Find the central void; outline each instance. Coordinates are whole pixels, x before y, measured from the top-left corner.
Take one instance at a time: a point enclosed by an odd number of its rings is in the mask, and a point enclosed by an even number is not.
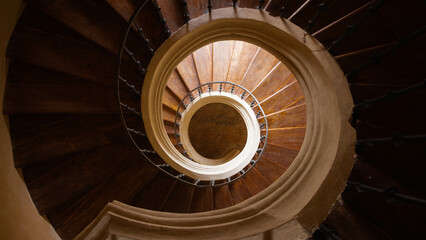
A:
[[[231,159],[244,149],[247,139],[247,131],[245,123],[240,114],[232,107],[226,104],[220,103],[210,103],[200,108],[191,118],[189,126],[189,138],[195,150],[201,155],[206,158],[213,159],[219,159],[226,158]]]

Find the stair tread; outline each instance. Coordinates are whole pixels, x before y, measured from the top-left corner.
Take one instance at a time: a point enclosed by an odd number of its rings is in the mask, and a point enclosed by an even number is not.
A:
[[[137,207],[159,211],[161,210],[175,184],[176,184],[176,180],[173,178],[161,172],[155,176],[137,195],[132,201],[132,205]]]
[[[163,16],[166,20],[167,21],[167,25],[172,33],[178,30],[184,23],[184,19],[183,17],[184,13],[178,1],[158,0],[157,1],[158,3],[161,8],[161,11]]]
[[[291,164],[297,155],[299,150],[295,150],[287,148],[272,144],[268,142],[262,155],[262,158],[266,158],[272,161],[285,169],[287,169]]]
[[[213,67],[212,48],[212,44],[207,44],[209,45],[204,46],[192,53],[198,76],[201,85],[202,84],[209,83],[213,81],[212,76],[213,78],[213,71],[212,73]]]
[[[103,183],[96,187],[94,192],[88,196],[84,196],[84,201],[76,208],[72,206],[68,208],[67,204],[60,207],[64,210],[55,210],[47,214],[50,221],[60,235],[64,238],[72,239],[88,225],[108,203],[114,200],[125,203],[129,203],[140,189],[151,179],[155,176],[157,170],[145,162],[143,163],[135,161],[131,166],[118,173]]]
[[[195,187],[185,183],[178,181],[177,181],[172,190],[162,209],[162,211],[168,212],[183,213],[188,213],[190,209],[191,205],[191,201],[193,198],[194,189]]]
[[[184,59],[183,59],[181,63],[179,63],[177,67],[176,66],[177,71],[182,79],[183,79],[189,90],[193,90],[194,89],[200,85],[200,81],[198,77],[197,71],[195,65],[194,59],[192,54],[190,54]]]
[[[181,101],[191,89],[188,89],[183,80],[177,72],[177,70],[173,70],[172,74],[167,83],[167,87],[171,89],[176,96],[178,96],[178,97]]]
[[[262,157],[256,164],[255,169],[265,178],[271,183],[272,183],[276,180],[284,173],[287,168],[285,168],[279,165],[278,164],[262,155]]]
[[[229,185],[228,184],[231,197],[233,204],[237,204],[244,201],[252,196],[249,191],[245,182],[242,178],[238,180]]]
[[[306,127],[307,121],[306,105],[307,104],[303,103],[298,105],[290,107],[281,111],[273,113],[269,115],[267,115],[268,127],[269,128],[273,129],[274,128],[281,128],[302,127]]]
[[[138,156],[126,140],[124,143],[117,143],[99,147],[82,153],[71,159],[54,171],[48,174],[27,186],[34,202],[39,212],[43,214],[59,206],[64,203],[69,199],[93,187],[118,172],[132,162],[137,160]]]
[[[290,71],[284,64],[280,63],[276,67],[272,69],[252,92],[259,102],[263,101],[268,97],[275,93],[276,91],[285,87],[295,79]]]
[[[235,41],[220,41],[218,42],[214,42],[213,45],[213,81],[226,81],[227,79],[231,61],[235,45]]]
[[[213,189],[211,188],[195,188],[194,190],[190,208],[190,212],[194,213],[199,212],[209,211],[213,210]]]
[[[264,100],[263,99],[260,103],[266,115],[271,114],[290,107],[295,106],[304,102],[304,96],[302,90],[297,82],[298,81],[294,81],[285,87],[279,90],[275,93]]]
[[[59,123],[47,124],[52,121],[46,117],[42,123],[36,122],[34,126],[30,126],[33,130],[26,131],[22,134],[14,134],[13,129],[21,128],[20,121],[31,121],[34,116],[22,116],[12,117],[11,127],[13,148],[14,152],[15,166],[22,167],[36,164],[40,162],[67,154],[88,150],[97,146],[109,144],[125,137],[119,117],[116,114],[112,115],[79,115]]]
[[[243,177],[246,184],[248,190],[252,196],[253,196],[265,189],[269,186],[271,182],[264,176],[255,168],[253,168],[250,172],[246,173],[244,177]]]
[[[229,185],[226,185],[222,186],[213,188],[213,206],[215,210],[224,208],[232,206],[234,204],[233,201],[230,191]]]
[[[306,130],[305,126],[299,128],[293,128],[273,129],[269,129],[268,136],[268,144],[273,144],[284,147],[289,149],[296,150],[298,151],[302,145]]]

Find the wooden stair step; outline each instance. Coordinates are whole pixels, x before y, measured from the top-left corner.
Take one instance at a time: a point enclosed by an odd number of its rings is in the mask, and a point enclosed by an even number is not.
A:
[[[89,39],[104,47],[113,53],[117,53],[120,48],[126,25],[125,21],[118,14],[114,14],[98,5],[94,3],[97,1],[73,0],[64,0],[57,3],[53,4],[45,0],[26,0],[27,3],[36,7],[74,30]]]
[[[142,189],[132,201],[131,205],[141,208],[159,211],[162,209],[170,194],[173,188],[176,183],[175,179],[165,174],[165,173],[160,172]]]
[[[261,159],[256,163],[255,170],[258,172],[271,183],[272,183],[276,180],[285,172],[286,168],[284,168],[278,164],[262,155]]]
[[[230,7],[232,7],[232,0],[221,0],[219,1],[212,1],[212,8],[215,9]]]
[[[307,121],[306,105],[307,104],[303,103],[274,113],[267,115],[268,127],[272,129],[273,128],[281,128],[302,127],[306,127]]]
[[[374,224],[374,223],[366,219],[351,207],[342,200],[340,198],[333,206],[325,222],[327,226],[337,232],[339,236],[343,239],[353,240],[364,239],[378,239],[388,240],[395,239]]]
[[[201,85],[202,84],[209,83],[213,81],[213,60],[212,55],[213,57],[212,48],[212,44],[207,44],[209,45],[204,46],[192,53],[198,76]]]
[[[191,19],[197,18],[198,17],[206,13],[207,9],[207,1],[205,0],[186,0],[187,4],[188,11]],[[183,14],[182,17],[183,19]]]
[[[119,201],[125,203],[129,203],[146,183],[147,184],[157,173],[157,170],[144,161],[144,162],[135,161],[131,166],[118,173],[94,189],[93,193],[88,196],[84,196],[84,201],[75,208],[75,206],[68,207],[69,205],[65,204],[47,214],[48,219],[58,232],[63,238],[72,239],[88,225],[110,201]]]
[[[235,41],[218,41],[220,42],[215,42],[211,45],[213,45],[213,81],[217,82],[218,81],[223,81],[223,82],[227,80],[229,70],[233,52],[234,50],[235,45]],[[217,86],[213,89],[217,91],[219,90]]]
[[[265,50],[260,47],[259,51],[254,58],[252,64],[251,64],[242,80],[241,79],[240,85],[252,92],[254,88],[258,85],[260,81],[262,81],[273,68],[278,64],[279,60],[274,56]]]
[[[273,129],[269,129],[268,136],[268,144],[272,144],[284,147],[289,149],[296,150],[298,151],[302,145],[306,130],[305,126],[299,128],[291,128]]]
[[[37,164],[43,161],[61,156],[67,154],[88,150],[98,146],[110,144],[126,137],[122,128],[118,115],[78,115],[58,123],[48,124],[51,120],[46,116],[41,123],[34,120],[34,127],[29,131],[25,131],[24,134],[12,134],[12,141],[14,152],[15,167],[22,167]],[[38,118],[36,116],[21,115],[11,117],[11,130],[22,127],[18,124],[22,121],[31,121]]]
[[[176,68],[176,69],[178,73],[183,80],[189,90],[193,90],[194,89],[200,85],[200,82],[194,60],[193,54],[189,54],[181,63],[180,62]]]
[[[175,112],[176,112],[178,107],[179,107],[180,101],[179,97],[175,94],[174,93],[170,88],[166,87],[166,88],[163,93],[163,101],[162,99],[163,105],[164,105],[169,109],[174,111]]]
[[[237,41],[235,45],[229,69],[227,81],[238,84],[240,83],[248,69],[259,49],[259,47],[255,45],[245,42],[241,41]],[[226,90],[229,91],[232,86],[227,86]]]
[[[25,17],[31,10],[24,10],[23,16],[18,22],[16,26],[15,31],[12,36],[7,51],[7,56],[12,59],[16,59],[60,72],[65,73],[95,82],[107,85],[116,85],[115,75],[116,63],[116,58],[101,47],[96,46],[90,43],[77,40],[62,36],[57,32],[50,32],[38,30],[37,26],[33,26],[25,22]],[[63,28],[67,28],[65,25]]]
[[[184,14],[183,10],[180,5],[179,1],[158,0],[157,1],[161,9],[162,14],[165,19],[166,19],[168,28],[169,28],[172,33],[178,30],[184,23],[184,17],[183,19]]]
[[[233,204],[237,204],[251,197],[252,196],[243,178],[240,179],[228,185],[229,189],[229,190]]]
[[[8,81],[6,88],[7,90],[5,95],[3,112],[6,114],[26,114],[67,113],[94,113],[101,114],[118,112],[118,103],[116,97],[116,90],[112,87],[105,86],[83,80],[79,78],[64,75],[64,78],[44,78],[22,79],[15,79],[18,81]],[[135,94],[126,97],[126,104],[139,105],[139,97]],[[133,94],[124,92],[120,95],[123,99],[127,93],[128,96]]]
[[[302,90],[296,80],[274,94],[270,96],[266,99],[261,102],[260,103],[266,115],[271,114],[290,107],[295,106],[304,102],[304,96]]]
[[[276,0],[270,0],[269,3],[268,7],[265,9],[273,16],[280,16],[281,11],[282,7],[283,7],[287,4],[286,1]],[[289,1],[287,6],[286,13],[284,17],[288,18],[291,14],[295,12],[306,0],[292,0],[294,1]]]
[[[131,162],[139,160],[139,157],[126,140],[124,143],[115,143],[103,146],[84,152],[69,160],[63,165],[56,169],[56,170],[45,175],[37,181],[27,186],[33,200],[40,214],[48,212],[64,203],[73,197],[96,186],[101,182],[128,166]]]
[[[194,190],[190,208],[190,212],[192,213],[210,211],[214,209],[213,202],[213,189],[208,187],[196,187]]]
[[[238,1],[238,6],[242,8],[257,8],[259,5],[259,1],[257,0],[247,0],[243,1]],[[265,0],[265,5],[263,6],[267,6],[266,5],[269,1],[270,0]]]
[[[225,208],[234,205],[233,200],[231,194],[229,185],[226,185],[222,186],[213,188],[213,207],[215,210]],[[245,195],[248,192],[244,192]],[[236,188],[238,187],[233,187]]]
[[[178,181],[177,181],[172,190],[162,209],[162,211],[168,212],[183,213],[188,213],[190,210],[191,204],[192,198],[193,200],[194,189],[195,187],[191,185]]]
[[[252,196],[253,196],[265,189],[269,186],[271,182],[255,168],[254,168],[249,171],[251,172],[246,173],[244,177],[244,181],[248,190]]]
[[[172,73],[172,74],[167,83],[167,86],[174,94],[176,96],[181,100],[185,97],[190,90],[192,90],[193,89],[188,89],[187,85],[185,84],[183,79],[180,76],[177,71],[178,70],[174,70]]]
[[[259,102],[264,100],[268,97],[275,93],[276,91],[285,87],[290,83],[294,81],[294,77],[289,69],[284,65],[284,64],[280,63],[276,66],[275,66],[255,88],[252,92]]]
[[[280,166],[285,169],[287,169],[291,164],[297,155],[299,150],[295,150],[283,147],[278,145],[272,144],[268,141],[268,143],[262,155],[262,159],[264,157],[272,161],[276,164]]]

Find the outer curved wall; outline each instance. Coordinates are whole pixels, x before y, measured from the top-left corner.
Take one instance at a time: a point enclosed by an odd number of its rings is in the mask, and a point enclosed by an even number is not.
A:
[[[51,225],[42,218],[38,213],[29,195],[25,184],[14,167],[12,150],[8,127],[6,122],[7,116],[0,117],[0,239],[30,239],[39,240],[60,239]],[[2,0],[0,3],[0,51],[1,58],[0,75],[0,92],[1,104],[3,101],[3,96],[7,73],[7,61],[5,55],[7,44],[14,27],[24,7],[25,7],[21,0]],[[2,110],[2,103],[0,109]]]

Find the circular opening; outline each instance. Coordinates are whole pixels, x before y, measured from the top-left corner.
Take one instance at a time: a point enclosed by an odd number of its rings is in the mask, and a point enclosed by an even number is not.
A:
[[[210,103],[200,108],[191,118],[189,126],[189,138],[195,150],[204,157],[211,159],[231,159],[244,149],[247,139],[247,130],[243,119],[239,113],[232,107],[226,104],[220,103]]]

